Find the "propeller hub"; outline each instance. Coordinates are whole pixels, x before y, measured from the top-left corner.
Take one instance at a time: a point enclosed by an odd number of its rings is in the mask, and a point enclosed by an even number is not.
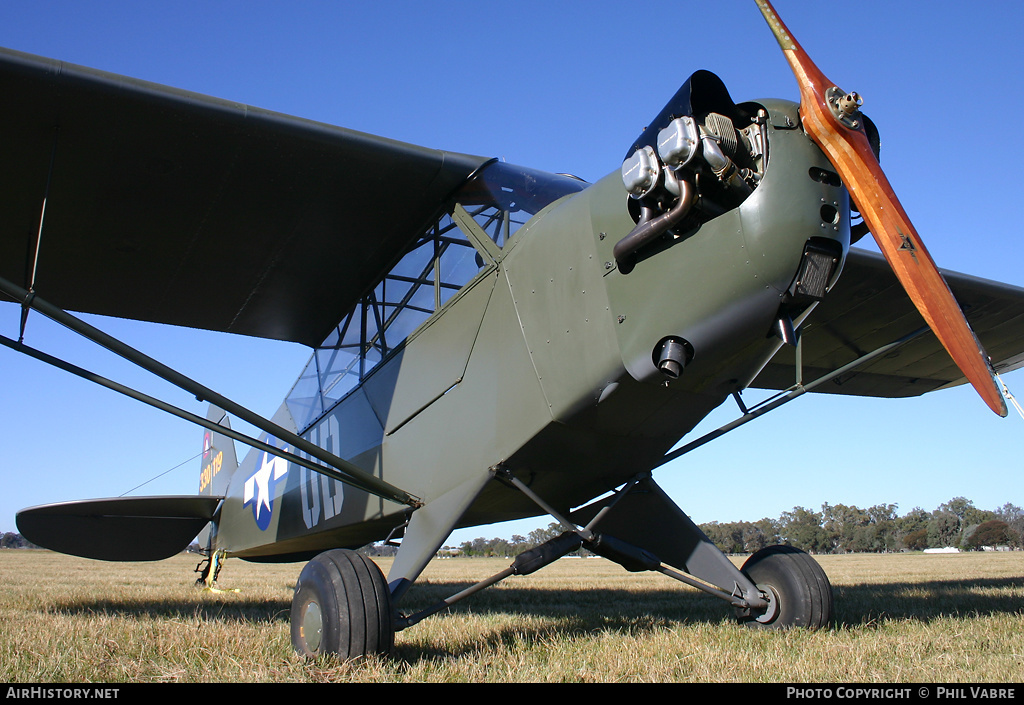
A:
[[[863,101],[860,95],[855,92],[847,93],[834,85],[826,91],[826,101],[831,112],[842,124],[851,129],[860,129],[862,125],[862,117],[860,111]]]
[[[857,93],[853,92],[845,95],[839,100],[839,108],[844,114],[852,116],[856,112],[858,111],[863,102],[861,97]]]

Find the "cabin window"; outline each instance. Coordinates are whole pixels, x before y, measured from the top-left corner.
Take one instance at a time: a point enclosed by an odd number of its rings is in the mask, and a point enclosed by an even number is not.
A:
[[[496,162],[486,167],[459,190],[446,212],[422,233],[378,284],[351,309],[316,350],[285,401],[301,433],[357,385],[464,286],[493,265],[502,250],[522,225],[549,203],[565,195],[582,190],[587,184],[575,178],[547,174]]]

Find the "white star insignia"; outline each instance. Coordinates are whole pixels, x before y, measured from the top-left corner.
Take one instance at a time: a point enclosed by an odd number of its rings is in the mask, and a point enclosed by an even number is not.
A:
[[[243,496],[244,504],[248,506],[255,494],[256,500],[256,518],[260,516],[264,506],[269,513],[271,509],[271,498],[270,483],[271,479],[276,481],[287,472],[287,462],[282,458],[274,456],[264,452],[260,468],[244,482]]]

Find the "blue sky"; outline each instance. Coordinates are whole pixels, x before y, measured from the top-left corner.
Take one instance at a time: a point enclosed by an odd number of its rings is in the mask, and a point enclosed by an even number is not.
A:
[[[795,81],[753,1],[728,0],[713,7],[697,2],[360,2],[31,2],[0,3],[0,45],[432,147],[481,155],[594,180],[618,168],[630,141],[694,69],[717,72],[737,100],[798,97]],[[882,136],[882,165],[939,266],[1024,286],[1016,128],[1024,109],[1024,3],[987,2],[981,11],[966,11],[962,2],[899,3],[864,0],[856,5],[778,0],[776,8],[825,73],[845,89],[859,91]],[[898,503],[901,514],[917,506],[930,510],[954,496],[966,496],[982,509],[1024,502],[1020,473],[1024,420],[996,418],[969,389],[961,388],[910,400],[871,400],[810,395],[668,466],[655,476],[697,522],[775,517],[797,505]],[[59,500],[120,495],[153,476],[186,463],[134,494],[191,493],[197,490],[201,429],[12,353],[0,349],[0,419],[4,488],[0,496],[0,531],[14,530],[14,512],[22,507]],[[88,320],[266,416],[272,415],[309,355],[301,346],[109,319]],[[26,342],[203,414],[204,406],[33,315]],[[525,532],[548,521],[463,530],[453,540]],[[0,304],[0,333],[16,337],[18,308]],[[1011,390],[1024,397],[1024,372],[1005,376]],[[733,417],[729,407],[708,420],[708,429]]]

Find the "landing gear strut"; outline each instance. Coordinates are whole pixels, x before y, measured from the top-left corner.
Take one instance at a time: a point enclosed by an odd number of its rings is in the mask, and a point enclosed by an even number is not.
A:
[[[299,577],[291,607],[291,641],[297,652],[307,658],[329,653],[348,660],[372,654],[390,656],[394,641],[394,627],[390,593],[383,575],[375,563],[362,555],[348,549],[336,549],[319,554],[305,566]]]
[[[631,572],[656,571],[697,588],[734,606],[740,622],[755,629],[826,628],[832,620],[833,596],[827,576],[814,559],[802,551],[786,546],[772,546],[758,551],[738,570],[648,476],[639,476],[612,495],[573,512],[570,519],[552,513],[565,527],[582,525],[518,556],[510,567],[410,616],[398,615],[392,607],[393,594],[377,565],[354,550],[337,549],[322,553],[307,564],[300,575],[291,609],[291,638],[297,653],[309,657],[330,653],[347,660],[373,654],[390,656],[396,633],[511,575],[528,575],[582,546],[618,563]],[[512,477],[509,481],[525,493],[533,493]],[[603,533],[594,529],[599,523]]]

